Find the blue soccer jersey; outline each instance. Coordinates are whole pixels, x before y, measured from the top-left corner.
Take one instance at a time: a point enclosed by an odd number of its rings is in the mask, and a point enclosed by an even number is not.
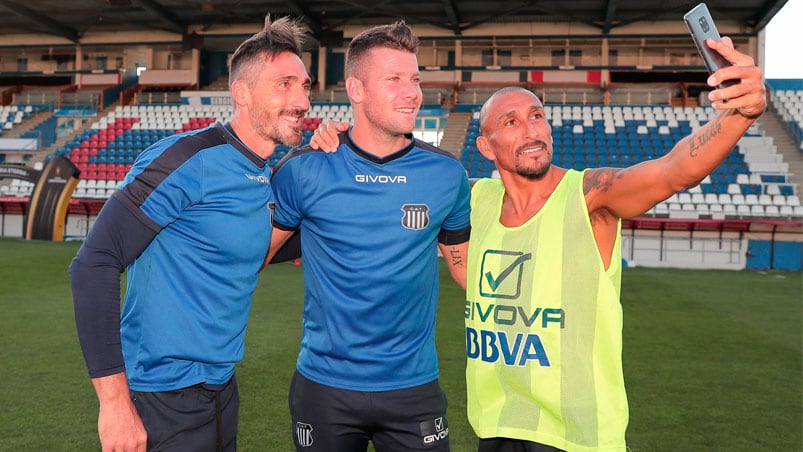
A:
[[[158,142],[140,155],[114,197],[158,233],[148,247],[128,268],[127,287],[121,322],[122,347],[130,388],[140,391],[168,391],[200,383],[223,384],[232,377],[235,364],[243,358],[246,324],[259,269],[265,257],[270,238],[270,166],[235,138],[230,130],[218,124],[202,130],[177,135]]]
[[[278,164],[272,181],[276,202],[274,226],[288,230],[300,228],[305,286],[303,332],[297,368],[306,377],[321,384],[357,391],[380,391],[401,389],[426,383],[438,378],[438,365],[435,347],[435,319],[438,300],[437,238],[441,230],[458,231],[469,228],[469,183],[463,166],[449,153],[417,140],[398,152],[382,159],[360,150],[346,134],[342,134],[338,152],[328,154],[306,148],[295,149]]]

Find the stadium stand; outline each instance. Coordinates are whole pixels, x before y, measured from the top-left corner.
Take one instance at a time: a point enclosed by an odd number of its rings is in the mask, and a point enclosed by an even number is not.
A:
[[[581,169],[594,166],[626,166],[663,155],[678,140],[711,119],[715,110],[703,107],[674,107],[667,105],[548,105],[544,109],[552,125],[555,150],[554,163],[569,168]],[[775,150],[773,139],[754,127],[740,142],[728,159],[698,186],[669,198],[649,211],[646,216],[657,218],[700,219],[749,219],[753,218],[802,219],[803,213],[797,185],[789,181],[789,166]],[[98,117],[87,127],[54,151],[53,156],[67,156],[83,173],[73,197],[80,200],[104,201],[124,177],[137,155],[156,141],[175,133],[204,127],[216,121],[225,121],[230,114],[231,105],[199,105],[142,103],[117,107]],[[492,177],[495,169],[492,163],[480,155],[474,142],[479,133],[478,111],[480,104],[464,104],[460,108],[472,112],[460,148],[456,152],[471,178]],[[315,129],[325,120],[352,121],[351,107],[345,102],[325,103],[315,102],[303,123],[303,144],[308,143]],[[30,195],[30,184],[15,180],[0,185],[0,197],[25,197]],[[18,123],[28,114],[47,107],[28,105],[0,107],[0,113]],[[791,119],[801,109],[792,99],[800,100],[795,92],[771,97],[781,103]],[[274,166],[289,150],[288,146],[278,146],[269,163]],[[491,87],[486,90],[474,90],[470,97],[490,95]]]
[[[20,124],[34,113],[42,110],[42,108],[34,105],[5,105],[0,107],[0,135],[5,132],[12,130],[16,126]]]
[[[555,149],[554,164],[579,169],[595,166],[626,166],[665,154],[675,142],[710,120],[715,111],[707,105],[706,88],[699,76],[704,70],[691,42],[671,35],[641,38],[628,37],[607,44],[610,52],[602,51],[596,39],[574,37],[556,40],[547,36],[530,36],[531,30],[512,26],[491,32],[500,36],[473,36],[467,40],[424,39],[421,52],[423,104],[416,135],[456,154],[471,177],[495,177],[495,166],[479,154],[474,143],[479,133],[477,109],[500,86],[518,85],[532,90],[544,103],[553,131]],[[81,171],[81,180],[74,192],[69,214],[84,216],[83,232],[88,232],[90,220],[121,181],[138,155],[155,141],[179,132],[197,129],[230,117],[226,42],[209,37],[210,49],[159,42],[124,51],[113,38],[107,45],[86,44],[78,55],[73,46],[16,56],[7,48],[4,68],[19,71],[0,88],[0,138],[32,138],[39,144],[34,153],[0,151],[0,163],[35,163],[59,156],[69,158]],[[797,80],[775,88],[768,83],[771,109],[786,131],[754,126],[722,165],[698,186],[665,200],[642,217],[666,228],[699,222],[803,220],[798,162],[788,158],[787,130],[799,152],[803,152],[803,90]],[[326,53],[305,49],[305,60],[313,80],[312,107],[303,123],[303,144],[308,143],[315,129],[325,120],[353,121],[341,70],[344,42],[334,42]],[[0,211],[12,215],[26,205],[33,184],[9,178],[0,180]],[[202,82],[215,99],[203,101],[192,97]],[[268,163],[275,166],[289,151],[288,146],[278,146]],[[749,33],[735,38],[738,47],[751,46]],[[27,75],[37,72],[50,83],[28,82]],[[625,224],[649,229],[653,223],[632,221]],[[656,52],[664,45],[677,50]],[[725,24],[727,30],[733,34],[734,24]],[[647,24],[639,32],[650,33]]]
[[[176,133],[203,128],[216,121],[224,121],[231,115],[231,105],[206,105],[200,106],[173,104],[141,104],[117,107],[99,119],[63,146],[56,149],[53,156],[67,156],[82,172],[82,179],[75,191],[74,198],[106,199],[129,169],[139,153],[158,140]],[[332,104],[314,104],[303,122],[303,143],[308,143],[314,131],[322,121],[332,120],[349,122],[353,119],[349,104],[336,103]],[[279,146],[268,163],[275,165],[289,150],[289,146]]]
[[[593,166],[626,166],[663,155],[675,142],[709,120],[715,112],[711,108],[698,107],[595,105],[545,105],[545,111],[552,124],[555,149],[554,163],[569,168],[581,169]],[[797,185],[788,180],[789,167],[774,150],[773,139],[753,128],[740,142],[728,159],[698,186],[665,200],[647,213],[649,217],[691,219],[742,219],[757,218],[802,219],[803,213]],[[67,156],[82,172],[82,179],[73,195],[75,199],[106,200],[123,178],[138,154],[156,141],[178,132],[197,129],[227,118],[230,114],[231,105],[136,104],[116,107],[53,152],[53,156]],[[462,108],[472,111],[461,149],[456,152],[471,178],[491,177],[495,169],[492,163],[480,155],[474,142],[479,133],[478,106],[462,104]],[[330,120],[351,122],[351,107],[346,103],[314,103],[303,123],[303,144],[308,143],[314,131],[322,122]],[[0,186],[0,196],[23,197],[30,195],[30,184],[15,180]],[[44,107],[29,106],[1,107],[15,119]],[[278,146],[269,163],[274,166],[289,150],[288,146]],[[789,111],[789,98],[784,94],[781,99]]]
[[[180,103],[180,92],[186,87],[172,86],[157,86],[155,87],[147,87],[139,91],[136,95],[136,100],[138,104],[175,104]]]
[[[771,106],[776,113],[781,117],[791,133],[794,137],[799,149],[803,152],[803,90],[780,90],[774,90],[771,94]]]

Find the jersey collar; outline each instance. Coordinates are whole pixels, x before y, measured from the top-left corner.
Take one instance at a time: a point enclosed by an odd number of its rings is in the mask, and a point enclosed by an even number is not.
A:
[[[340,145],[345,144],[355,153],[365,159],[378,164],[384,164],[402,157],[411,151],[415,146],[417,141],[412,134],[405,134],[405,137],[411,140],[409,144],[397,151],[384,157],[379,157],[371,153],[364,150],[355,143],[354,142],[351,137],[351,127],[346,133],[339,134]]]
[[[218,122],[214,124],[216,128],[230,145],[239,151],[260,168],[264,168],[267,163],[267,160],[260,157],[244,144],[235,133],[230,123],[224,125]]]

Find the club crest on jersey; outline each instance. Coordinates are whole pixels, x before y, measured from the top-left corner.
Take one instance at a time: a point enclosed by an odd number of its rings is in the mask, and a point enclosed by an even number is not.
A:
[[[401,208],[403,215],[401,221],[403,227],[412,230],[424,230],[428,225],[430,220],[429,217],[429,207],[425,204],[404,204]]]
[[[295,431],[296,429],[296,437],[299,447],[309,447],[313,444],[313,440],[312,433],[313,429],[311,425],[306,423],[298,422],[297,421]]]

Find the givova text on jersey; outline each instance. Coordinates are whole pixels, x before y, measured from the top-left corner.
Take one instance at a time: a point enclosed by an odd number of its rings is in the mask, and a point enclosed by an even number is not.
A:
[[[548,354],[538,334],[534,333],[517,332],[510,337],[508,332],[491,329],[478,329],[466,327],[466,343],[467,357],[493,363],[500,361],[509,366],[526,366],[531,360],[543,367],[551,366]],[[548,308],[536,307],[531,311],[521,306],[494,304],[484,304],[477,302],[466,301],[464,314],[467,320],[478,320],[483,323],[510,326],[519,323],[528,328],[565,328],[565,311],[560,308]]]

